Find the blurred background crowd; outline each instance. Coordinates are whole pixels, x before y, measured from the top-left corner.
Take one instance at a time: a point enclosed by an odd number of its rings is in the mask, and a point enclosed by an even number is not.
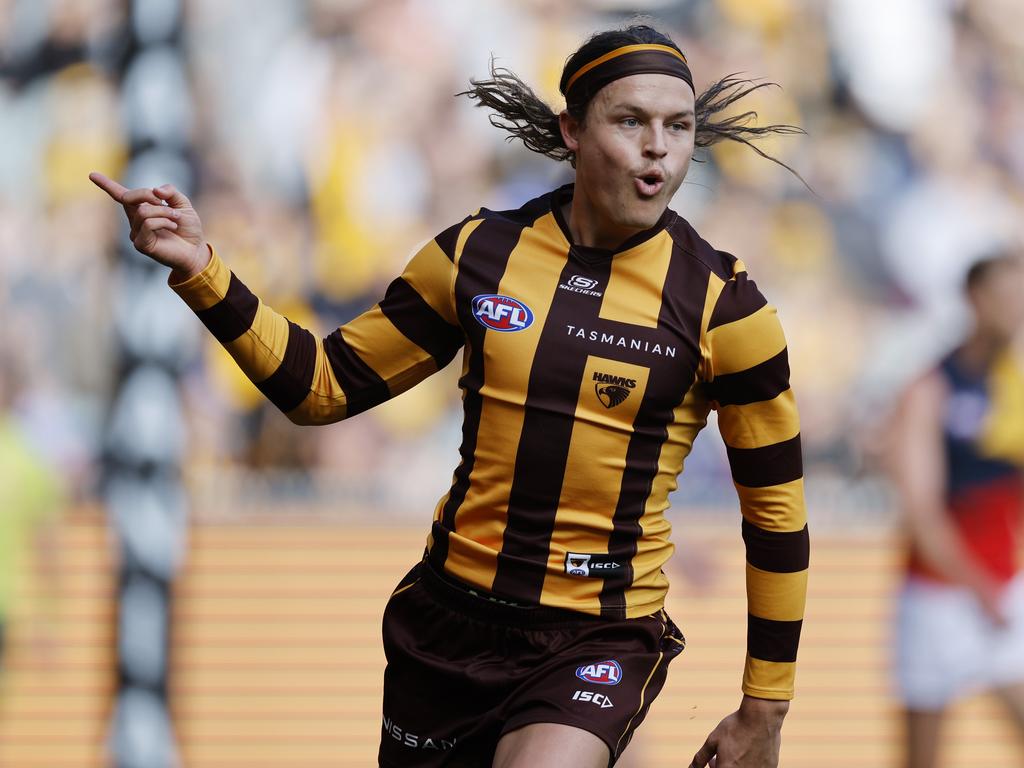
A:
[[[757,0],[187,0],[184,4],[186,69],[152,66],[130,84],[120,78],[129,14],[124,0],[0,0],[0,462],[34,481],[0,487],[0,555],[15,527],[97,499],[108,407],[120,371],[113,326],[118,286],[111,270],[126,233],[119,212],[86,178],[92,169],[118,178],[129,156],[123,100],[128,89],[145,101],[182,100],[175,123],[153,128],[189,146],[188,189],[213,244],[256,294],[297,322],[323,335],[376,302],[417,245],[479,207],[512,208],[570,179],[572,170],[510,143],[460,91],[494,61],[515,71],[558,108],[557,82],[565,59],[588,34],[646,12],[686,51],[699,88],[731,72],[780,84],[749,97],[763,121],[798,124],[808,135],[767,139],[761,147],[798,171],[805,182],[738,144],[701,152],[673,206],[715,246],[739,256],[779,312],[786,328],[801,418],[809,503],[818,527],[885,524],[894,514],[874,462],[894,393],[908,378],[956,343],[963,320],[959,286],[968,261],[1021,237],[1024,201],[1024,5],[1017,0]],[[193,351],[182,383],[188,422],[185,473],[195,520],[311,509],[324,516],[395,516],[425,526],[456,465],[460,423],[457,363],[406,395],[342,425],[316,429],[295,427],[264,400],[196,321]],[[676,496],[677,514],[735,516],[734,490],[720,441],[712,425],[697,443]],[[132,24],[158,24],[170,0],[139,0]]]
[[[701,0],[623,4],[609,0],[254,2],[186,3],[189,100],[177,130],[193,148],[193,198],[214,244],[260,297],[295,320],[324,334],[375,302],[418,244],[478,207],[510,208],[571,178],[571,170],[509,143],[460,92],[471,77],[484,77],[492,54],[558,105],[557,81],[564,59],[590,31],[621,22],[631,10],[648,11],[687,51],[700,87],[731,71],[780,84],[749,98],[764,120],[799,124],[808,136],[770,139],[762,147],[797,169],[811,188],[738,144],[703,153],[673,205],[716,246],[739,255],[779,310],[790,338],[811,496],[832,512],[873,517],[885,506],[865,471],[876,436],[863,428],[883,415],[896,385],[956,335],[958,283],[966,262],[1017,235],[1024,177],[1024,41],[1014,32],[1024,20],[1024,7],[1012,0],[871,0]],[[113,245],[124,236],[117,213],[85,179],[90,168],[117,176],[127,156],[117,75],[126,5],[115,0],[5,0],[0,6],[0,284],[4,317],[0,338],[13,415],[77,500],[94,493],[106,408],[118,367],[111,334]],[[314,431],[293,426],[275,412],[196,323],[196,355],[185,381],[190,413],[188,467],[199,508],[231,508],[236,494],[312,499],[330,509],[353,499],[424,519],[455,465],[459,418],[455,366],[388,406],[340,427]],[[703,437],[689,464],[679,501],[706,505],[728,501],[731,485],[718,440]],[[152,68],[144,85],[148,99],[181,99],[180,72]],[[144,16],[161,14],[161,2],[141,3]]]

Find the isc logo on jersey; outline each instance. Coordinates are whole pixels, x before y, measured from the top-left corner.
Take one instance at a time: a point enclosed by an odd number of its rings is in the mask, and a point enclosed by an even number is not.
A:
[[[494,294],[485,294],[474,297],[472,304],[473,315],[477,321],[489,329],[501,332],[514,332],[523,330],[529,327],[534,319],[533,312],[523,303],[513,298],[507,296]]]
[[[593,683],[605,685],[616,685],[620,682],[622,675],[622,669],[618,662],[614,660],[606,660],[601,662],[593,663],[581,666],[576,671],[576,676],[581,679],[589,683]]]

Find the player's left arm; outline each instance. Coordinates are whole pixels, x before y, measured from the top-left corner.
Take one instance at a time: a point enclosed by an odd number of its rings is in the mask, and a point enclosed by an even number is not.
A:
[[[786,341],[774,307],[769,305],[738,260],[732,278],[725,283],[709,316],[703,340],[705,373],[709,396],[718,411],[719,428],[725,442],[742,515],[742,532],[746,553],[746,585],[748,609],[747,653],[742,683],[743,699],[738,711],[724,720],[694,759],[693,766],[703,766],[716,754],[719,767],[772,768],[778,764],[781,724],[794,693],[795,667],[806,598],[809,550],[798,415],[790,384]]]

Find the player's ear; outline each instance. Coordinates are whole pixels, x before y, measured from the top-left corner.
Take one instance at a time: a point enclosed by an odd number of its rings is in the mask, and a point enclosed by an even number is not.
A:
[[[582,126],[582,122],[574,117],[567,110],[563,110],[559,115],[559,126],[565,146],[574,154],[578,153],[579,141],[578,137]]]

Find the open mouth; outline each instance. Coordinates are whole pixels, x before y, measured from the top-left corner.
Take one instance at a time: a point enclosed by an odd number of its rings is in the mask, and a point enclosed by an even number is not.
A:
[[[643,197],[651,197],[657,195],[664,185],[664,180],[661,174],[656,172],[652,172],[635,177],[635,181],[638,193]]]

